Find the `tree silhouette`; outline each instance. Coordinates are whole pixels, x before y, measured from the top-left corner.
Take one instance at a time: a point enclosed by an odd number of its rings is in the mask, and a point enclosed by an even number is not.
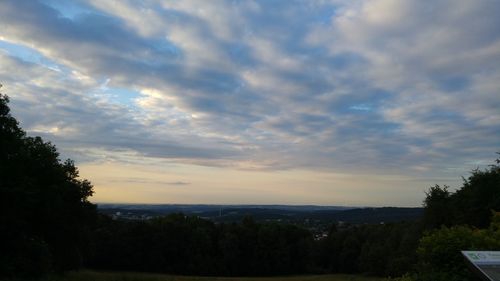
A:
[[[13,276],[17,275],[36,276],[55,270],[60,271],[76,268],[81,264],[89,227],[96,214],[96,207],[87,200],[93,193],[91,182],[78,179],[78,171],[71,160],[61,161],[55,146],[39,137],[30,137],[20,128],[16,119],[11,116],[8,97],[0,93],[0,234],[0,276]]]

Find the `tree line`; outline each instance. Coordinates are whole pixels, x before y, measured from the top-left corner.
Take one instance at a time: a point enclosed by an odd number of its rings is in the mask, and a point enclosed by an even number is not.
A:
[[[472,277],[465,267],[459,250],[500,250],[500,217],[494,213],[500,211],[500,161],[483,170],[474,170],[457,191],[451,193],[448,187],[435,186],[430,188],[423,203],[425,208],[423,218],[415,222],[343,226],[332,225],[327,237],[316,241],[308,230],[292,225],[256,222],[249,216],[239,223],[216,223],[196,217],[174,214],[145,221],[119,221],[98,213],[95,205],[87,200],[94,192],[90,182],[79,178],[77,169],[71,160],[61,161],[55,146],[39,137],[30,137],[20,128],[16,119],[11,116],[7,96],[0,95],[0,277],[19,277],[34,278],[84,267],[95,269],[158,272],[197,275],[246,276],[323,273],[365,273],[381,276],[404,276],[403,280],[470,280]]]
[[[241,223],[223,224],[215,224],[208,220],[177,214],[172,214],[167,216],[144,221],[115,221],[103,216],[94,234],[95,245],[87,263],[88,267],[100,269],[143,271],[195,275],[227,275],[231,276],[242,275],[273,275],[294,274],[307,272],[309,264],[310,247],[313,240],[310,231],[291,225],[267,224],[258,224],[251,218],[245,218]]]

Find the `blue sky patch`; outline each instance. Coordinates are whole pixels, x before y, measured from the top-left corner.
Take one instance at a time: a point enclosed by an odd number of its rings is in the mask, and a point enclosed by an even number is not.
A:
[[[357,111],[362,111],[366,112],[371,111],[374,109],[370,106],[365,104],[359,104],[351,106],[350,105],[349,109]]]

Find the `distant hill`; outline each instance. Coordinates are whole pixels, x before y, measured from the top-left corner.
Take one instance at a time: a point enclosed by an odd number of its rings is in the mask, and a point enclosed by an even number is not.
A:
[[[422,217],[423,213],[423,208],[411,208],[389,207],[383,207],[379,208],[361,208],[339,211],[316,211],[308,215],[313,219],[322,220],[340,221],[358,224],[359,223],[369,223],[394,222],[416,220]]]
[[[239,222],[246,216],[251,216],[257,221],[270,221],[299,223],[305,221],[315,221],[324,223],[343,222],[356,224],[371,223],[381,223],[405,221],[409,221],[419,219],[423,213],[423,208],[406,208],[392,207],[370,208],[348,207],[343,206],[285,205],[188,205],[166,204],[158,205],[136,204],[99,204],[98,209],[102,213],[125,219],[144,219],[174,213],[182,213],[189,215],[197,216],[217,222]]]

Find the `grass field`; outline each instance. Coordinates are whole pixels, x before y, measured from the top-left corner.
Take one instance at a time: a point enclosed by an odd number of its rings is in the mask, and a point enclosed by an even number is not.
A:
[[[200,277],[178,276],[158,274],[140,273],[105,272],[85,271],[67,273],[63,276],[53,277],[43,280],[46,281],[234,281],[305,281],[382,281],[382,278],[368,277],[357,275],[345,275],[341,274],[331,275],[308,275],[300,276],[278,277]]]

